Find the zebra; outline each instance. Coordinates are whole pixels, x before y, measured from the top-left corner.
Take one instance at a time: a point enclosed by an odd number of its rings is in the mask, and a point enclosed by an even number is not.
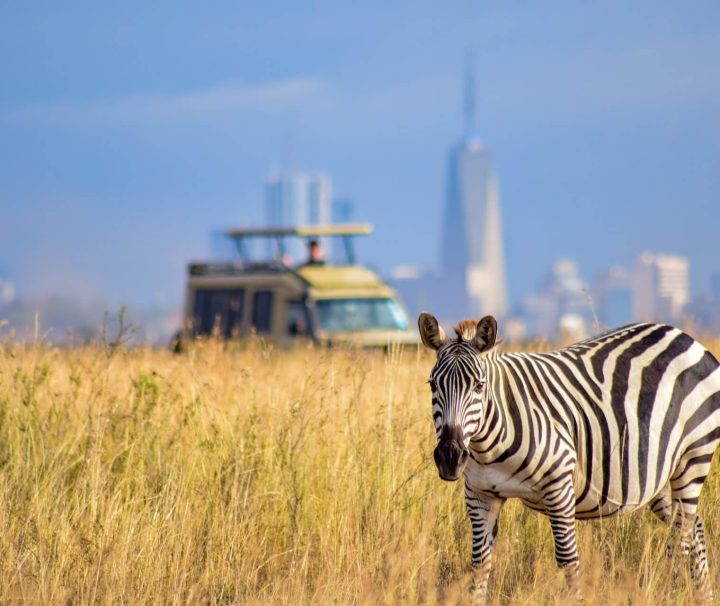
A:
[[[448,338],[435,317],[423,312],[417,321],[423,345],[436,351],[436,361],[428,380],[432,394],[432,412],[437,438],[434,460],[441,479],[454,482],[464,475],[466,505],[472,528],[472,590],[475,605],[485,603],[493,550],[501,509],[507,498],[519,498],[527,507],[548,515],[553,535],[556,564],[563,570],[569,589],[582,601],[577,581],[579,558],[576,543],[575,520],[601,518],[632,511],[646,505],[671,529],[666,551],[670,554],[675,547],[689,558],[690,570],[700,598],[712,602],[702,521],[697,512],[698,500],[720,437],[720,364],[710,352],[687,334],[669,325],[646,323],[628,325],[561,349],[542,353],[500,353],[495,347],[498,326],[494,316],[460,322],[455,328],[456,338]]]

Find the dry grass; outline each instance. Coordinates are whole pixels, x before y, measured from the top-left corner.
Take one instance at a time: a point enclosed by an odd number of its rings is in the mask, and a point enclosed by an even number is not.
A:
[[[389,355],[308,349],[280,353],[257,343],[241,349],[206,342],[181,357],[151,349],[128,350],[93,347],[65,350],[6,342],[0,345],[0,603],[81,604],[221,603],[226,604],[370,604],[461,603],[465,596],[470,540],[460,483],[450,485],[439,481],[431,457],[434,441],[426,379],[434,358],[430,353],[411,351]],[[585,591],[589,604],[680,604],[692,598],[683,568],[663,558],[666,529],[643,513],[579,527]],[[555,570],[548,520],[509,502],[502,517],[491,590],[495,604],[560,604],[566,602],[561,575]],[[715,473],[703,494],[712,569],[720,566],[720,481]]]

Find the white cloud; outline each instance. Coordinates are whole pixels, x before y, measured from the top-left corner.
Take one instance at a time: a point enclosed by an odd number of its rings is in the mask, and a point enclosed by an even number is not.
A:
[[[229,83],[202,89],[172,93],[143,92],[93,101],[45,105],[19,109],[5,114],[6,119],[28,123],[57,123],[61,124],[94,121],[111,122],[184,121],[240,114],[274,111],[285,111],[306,106],[321,99],[328,86],[322,79],[309,77],[300,77],[256,85]]]

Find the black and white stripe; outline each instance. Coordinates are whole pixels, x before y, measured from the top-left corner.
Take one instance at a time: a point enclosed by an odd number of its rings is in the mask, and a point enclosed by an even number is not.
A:
[[[544,353],[499,353],[492,349],[496,333],[495,319],[487,317],[478,322],[464,321],[456,327],[457,338],[448,339],[433,316],[423,313],[418,321],[423,342],[437,351],[437,360],[430,376],[433,416],[438,442],[434,457],[442,479],[451,480],[464,476],[466,501],[473,533],[472,563],[476,573],[476,602],[484,602],[499,514],[505,499],[515,497],[549,517],[555,542],[555,558],[573,586],[579,561],[575,536],[575,518],[592,519],[631,511],[646,505],[673,529],[668,547],[675,545],[691,557],[691,571],[704,598],[711,599],[702,521],[697,514],[698,499],[720,437],[720,374],[718,361],[703,346],[676,327],[654,324],[633,324],[556,351]]]

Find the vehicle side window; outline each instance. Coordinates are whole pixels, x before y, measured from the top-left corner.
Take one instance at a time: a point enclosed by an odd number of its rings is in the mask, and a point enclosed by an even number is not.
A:
[[[193,310],[194,326],[194,334],[210,336],[216,330],[225,337],[233,336],[241,326],[244,303],[244,289],[205,289],[207,290],[196,290]]]
[[[292,300],[287,302],[287,331],[290,336],[310,336],[308,311],[306,306],[303,301],[297,300]]]
[[[215,321],[215,316],[213,312],[214,292],[205,290],[196,290],[193,310],[194,324],[194,332],[198,335],[210,335]]]
[[[245,293],[244,289],[234,289],[229,291],[228,302],[228,310],[227,321],[224,333],[226,337],[230,337],[237,336],[242,327]]]
[[[252,321],[252,325],[259,334],[271,332],[272,316],[273,292],[268,290],[259,290],[254,293],[253,298]]]

